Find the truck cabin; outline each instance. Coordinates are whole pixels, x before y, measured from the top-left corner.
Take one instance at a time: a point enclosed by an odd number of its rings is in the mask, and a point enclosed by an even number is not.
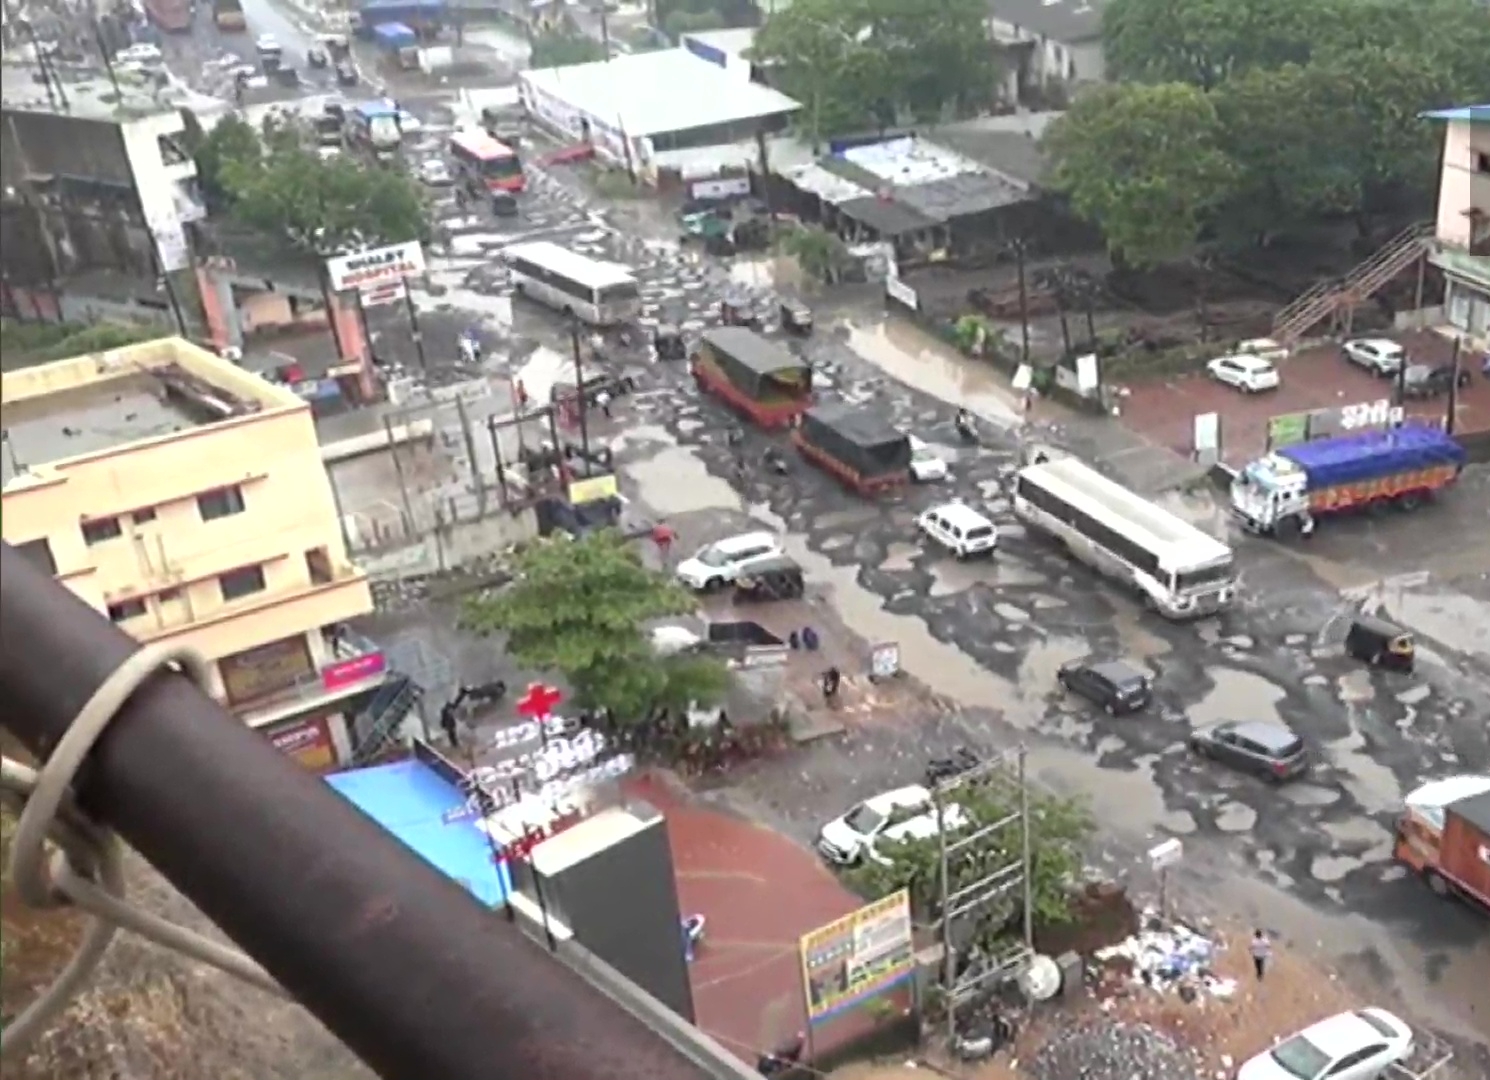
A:
[[[1456,894],[1490,908],[1490,776],[1460,775],[1433,781],[1408,794],[1396,823],[1394,854],[1397,860],[1422,875],[1433,891],[1442,897]]]
[[[742,327],[722,327],[705,332],[694,356],[693,374],[700,387],[714,394],[759,426],[768,428],[788,426],[804,413],[812,402],[812,369],[808,363],[755,331]]]
[[[792,437],[800,454],[862,496],[870,496],[908,483],[910,478],[911,449],[909,438],[874,410],[844,403],[827,403],[807,410]]]

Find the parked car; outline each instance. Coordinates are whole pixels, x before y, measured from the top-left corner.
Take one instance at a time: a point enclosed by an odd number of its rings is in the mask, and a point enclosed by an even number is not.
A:
[[[916,520],[917,528],[922,534],[951,551],[959,559],[993,553],[997,544],[997,529],[992,521],[965,504],[953,502],[933,507],[922,513]]]
[[[676,570],[676,575],[681,582],[693,590],[701,592],[712,591],[733,583],[739,575],[763,560],[779,558],[784,554],[776,538],[771,533],[755,532],[729,537],[703,547],[693,556],[681,562]]]
[[[1223,723],[1195,731],[1190,738],[1190,747],[1202,756],[1274,782],[1280,782],[1297,777],[1308,769],[1308,755],[1304,742],[1286,725],[1267,721],[1237,721]]]
[[[910,469],[913,480],[918,483],[940,482],[946,480],[950,474],[947,462],[930,446],[915,435],[907,435],[908,441],[911,450]]]
[[[1351,340],[1344,343],[1343,352],[1347,360],[1378,376],[1394,376],[1408,360],[1405,348],[1399,344],[1388,339],[1372,338]]]
[[[1392,1066],[1405,1060],[1413,1049],[1412,1029],[1392,1013],[1376,1008],[1365,1008],[1335,1015],[1314,1024],[1244,1063],[1237,1072],[1237,1080],[1378,1080]]]
[[[1272,362],[1259,356],[1242,354],[1217,357],[1207,364],[1207,372],[1211,377],[1224,384],[1249,392],[1259,392],[1276,389],[1280,386],[1280,376]]]
[[[418,170],[419,178],[425,185],[442,187],[452,185],[454,181],[454,176],[447,164],[441,159],[428,159],[420,163]]]
[[[845,866],[858,864],[867,858],[883,863],[889,861],[875,850],[877,845],[913,839],[926,839],[937,835],[938,818],[929,789],[915,785],[883,793],[857,805],[841,816],[825,824],[819,832],[816,844],[819,853],[830,862]],[[966,812],[954,805],[944,805],[941,817],[944,824],[950,828],[960,828],[967,824]]]
[[[1447,364],[1435,366],[1421,364],[1410,364],[1402,374],[1404,396],[1411,398],[1429,398],[1447,394],[1453,387],[1456,381],[1455,367]],[[1462,390],[1469,385],[1472,379],[1471,372],[1461,368],[1457,375],[1458,388]]]
[[[336,63],[335,70],[337,85],[344,87],[356,86],[360,80],[356,66],[347,60]]]
[[[1151,681],[1147,675],[1122,661],[1073,661],[1062,665],[1057,671],[1057,682],[1065,691],[1087,699],[1112,715],[1124,715],[1139,711],[1149,703],[1152,695]]]
[[[318,46],[313,46],[306,52],[306,61],[308,66],[314,69],[323,69],[327,67],[329,63],[329,56],[325,49]]]
[[[1277,363],[1287,358],[1289,354],[1288,348],[1272,338],[1258,338],[1245,340],[1239,343],[1235,350],[1235,354],[1255,356],[1272,362]]]

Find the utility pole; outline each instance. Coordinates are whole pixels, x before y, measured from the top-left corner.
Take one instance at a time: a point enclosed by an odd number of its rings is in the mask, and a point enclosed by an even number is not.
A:
[[[111,55],[104,37],[102,27],[98,19],[94,18],[92,22],[92,27],[101,58],[104,64],[115,95],[122,101],[123,96]]]
[[[403,281],[403,291],[405,304],[409,320],[412,338],[422,371],[428,372],[429,368],[420,325],[417,308],[413,300],[407,277]]]
[[[1025,748],[1006,751],[968,771],[932,784],[932,799],[938,825],[941,936],[944,953],[943,991],[945,996],[948,1046],[957,1045],[957,1007],[975,1001],[985,989],[1021,969],[1033,955],[1033,919],[1030,822]],[[987,957],[958,976],[959,940],[963,926],[976,933],[981,922],[1006,910],[1015,896],[1022,911],[1021,942],[998,957]],[[948,834],[957,824],[948,815],[957,805],[957,792],[982,787],[995,796],[998,803],[1016,808],[997,820],[979,825],[953,837]],[[1017,849],[1018,855],[994,867],[978,857],[982,845],[995,836],[1004,838],[996,845],[1006,851]],[[983,871],[976,880],[961,882],[953,870],[974,861]],[[1013,844],[1006,838],[1017,837]]]
[[[1444,429],[1447,434],[1454,435],[1457,424],[1457,413],[1460,389],[1460,383],[1462,364],[1462,339],[1455,336],[1450,366],[1451,370],[1451,380],[1449,388]]]
[[[602,47],[604,59],[608,62],[612,55],[607,6],[606,0],[600,0],[594,11],[599,15]]]
[[[1021,237],[1014,240],[1013,247],[1016,258],[1018,285],[1020,321],[1021,327],[1021,363],[1028,366],[1030,357],[1030,334],[1026,269],[1026,243]]]
[[[587,416],[588,408],[588,397],[584,383],[582,348],[578,321],[574,319],[571,323],[571,331],[576,387],[576,404],[581,441],[581,450],[587,473],[590,466],[590,447]]]

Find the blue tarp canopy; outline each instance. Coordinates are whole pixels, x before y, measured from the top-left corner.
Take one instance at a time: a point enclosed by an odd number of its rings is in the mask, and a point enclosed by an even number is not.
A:
[[[1281,449],[1277,452],[1303,469],[1314,487],[1321,488],[1376,479],[1400,473],[1448,464],[1463,465],[1467,459],[1467,453],[1453,438],[1437,427],[1409,424],[1394,429],[1365,431],[1303,443]]]
[[[506,866],[494,863],[492,842],[464,812],[468,801],[459,789],[422,761],[410,760],[333,774],[325,778],[332,788],[430,864],[463,886],[489,908],[503,904],[512,884]]]

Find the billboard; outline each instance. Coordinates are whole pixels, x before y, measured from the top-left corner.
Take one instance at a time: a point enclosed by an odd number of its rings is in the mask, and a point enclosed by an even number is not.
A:
[[[328,259],[326,266],[332,289],[338,292],[353,290],[369,292],[400,283],[408,277],[423,275],[427,270],[421,244],[417,240]]]
[[[914,971],[914,957],[909,892],[904,889],[801,937],[800,956],[808,1021],[817,1024],[909,979]]]

